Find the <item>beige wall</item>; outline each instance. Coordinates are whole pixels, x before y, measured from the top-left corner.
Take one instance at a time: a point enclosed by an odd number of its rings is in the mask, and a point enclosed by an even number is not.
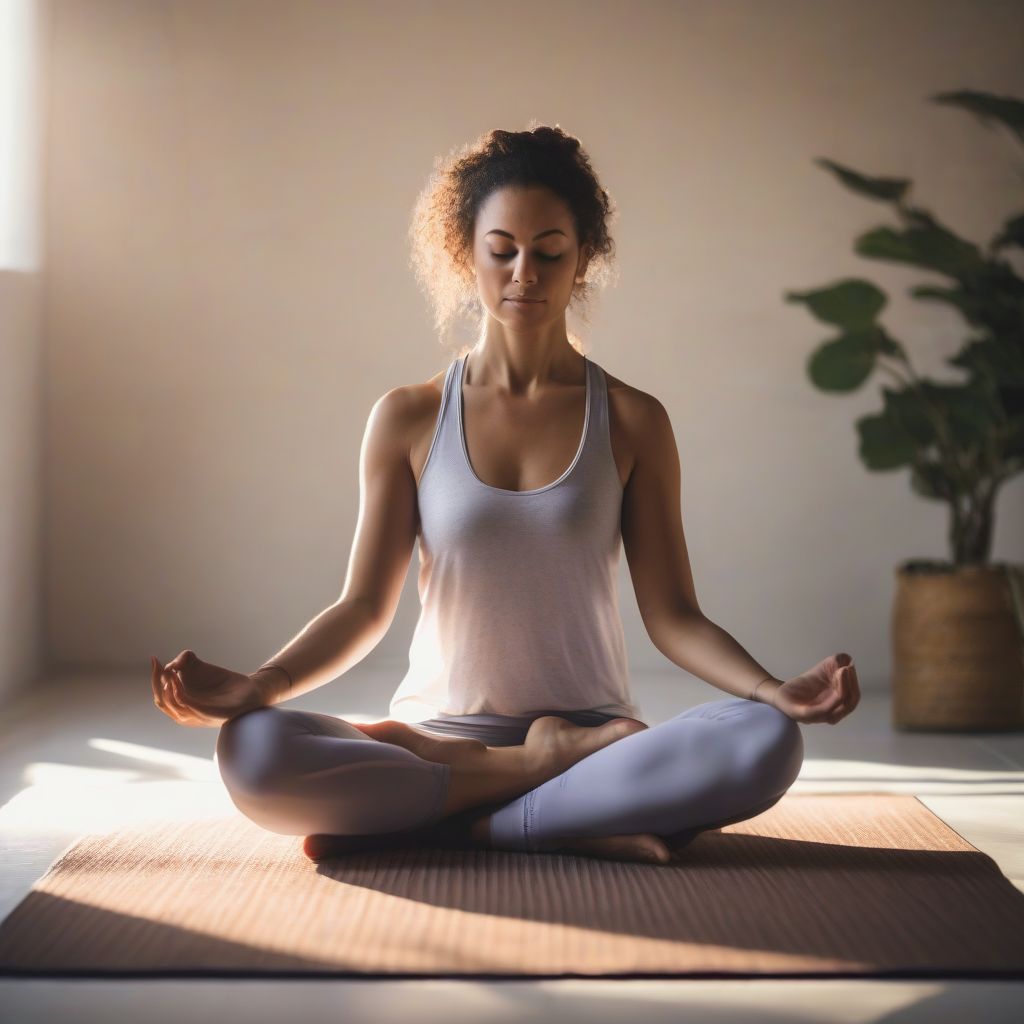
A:
[[[42,496],[45,427],[43,366],[46,285],[41,235],[43,160],[47,80],[49,75],[47,5],[39,0],[6,0],[0,8],[0,704],[32,684],[45,670],[45,645],[43,635],[43,571],[45,535],[45,509]]]
[[[41,354],[41,275],[35,271],[0,271],[0,495],[0,703],[40,675],[44,662],[41,629],[43,619],[41,581],[43,530],[41,497],[43,392],[39,362]]]
[[[1024,95],[1021,4],[988,2],[532,2],[499,9],[488,4],[57,0],[53,7],[46,207],[45,370],[45,625],[47,669],[146,669],[150,651],[166,659],[189,646],[206,659],[250,671],[340,593],[355,522],[359,444],[369,408],[387,388],[432,376],[447,363],[407,262],[407,216],[435,156],[491,127],[522,129],[533,116],[579,135],[618,205],[619,282],[596,305],[585,349],[611,373],[659,397],[671,415],[682,460],[682,510],[701,605],[775,675],[792,675],[838,649],[854,654],[864,687],[887,686],[893,569],[902,558],[946,556],[946,509],[913,496],[906,473],[870,474],[859,463],[854,419],[879,408],[882,375],[846,398],[819,394],[804,375],[807,356],[829,332],[782,295],[857,274],[890,292],[886,326],[908,345],[918,370],[955,380],[943,367],[965,332],[954,315],[905,297],[923,275],[855,257],[854,234],[890,220],[888,209],[851,195],[811,161],[825,155],[868,173],[912,176],[916,199],[968,237],[984,242],[1020,203],[1020,149],[966,115],[927,102],[929,94],[964,87]],[[364,664],[402,672],[418,606],[412,568],[394,625]],[[1002,492],[993,558],[1024,561],[1024,479]],[[621,596],[632,670],[675,670],[643,633],[623,556]],[[37,440],[28,428],[25,451],[5,443],[9,478]],[[35,519],[27,497],[16,517],[29,544]],[[32,422],[30,398],[4,429]],[[16,345],[26,350],[35,336],[29,319]],[[13,635],[24,625],[9,611],[3,627]]]

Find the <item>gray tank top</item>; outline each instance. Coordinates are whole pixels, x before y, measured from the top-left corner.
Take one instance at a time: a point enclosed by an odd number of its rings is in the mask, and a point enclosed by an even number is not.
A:
[[[599,365],[586,358],[586,410],[582,437],[573,461],[556,481],[532,490],[516,491],[486,485],[472,469],[465,440],[462,392],[466,355],[455,358],[446,371],[439,413],[418,488],[420,563],[417,588],[422,606],[409,651],[409,668],[390,702],[389,716],[407,722],[466,715],[532,716],[541,710],[586,710],[641,719],[639,706],[633,703],[617,592],[622,488],[611,449],[606,379]]]

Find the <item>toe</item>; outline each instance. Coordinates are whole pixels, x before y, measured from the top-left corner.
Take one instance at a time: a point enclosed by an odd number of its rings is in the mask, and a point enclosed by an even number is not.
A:
[[[634,719],[625,718],[625,719],[618,720],[624,723],[624,731],[630,734],[643,731],[649,728],[647,724]]]
[[[329,841],[331,837],[326,835],[314,834],[304,837],[302,847],[305,854],[308,858],[314,861],[318,861],[329,855],[331,845]]]
[[[570,851],[603,858],[644,863],[666,864],[672,860],[672,852],[661,838],[653,834],[625,834],[616,836],[592,837],[575,837],[567,841],[562,848]]]

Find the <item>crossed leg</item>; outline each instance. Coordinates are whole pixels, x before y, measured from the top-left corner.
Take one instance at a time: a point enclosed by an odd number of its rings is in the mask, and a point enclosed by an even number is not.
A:
[[[224,724],[216,747],[221,774],[235,805],[253,821],[273,831],[334,841],[324,848],[325,853],[438,843],[459,846],[475,839],[495,848],[530,850],[567,849],[614,856],[615,840],[635,849],[645,840],[677,850],[701,832],[750,818],[778,802],[798,775],[803,757],[802,735],[797,724],[772,706],[737,698],[725,698],[696,706],[664,722],[618,738],[516,798],[469,808],[440,820],[451,768],[389,742],[379,742],[351,724],[332,716],[275,707],[258,709]]]
[[[218,770],[233,803],[245,816],[270,832],[293,835],[319,833],[375,835],[414,828],[439,819],[447,793],[450,765],[423,759],[401,746],[375,740],[352,724],[333,715],[269,706],[250,710],[221,724],[216,746]]]
[[[587,839],[630,834],[654,834],[676,851],[700,833],[755,816],[779,801],[796,779],[803,761],[803,737],[798,724],[773,706],[740,698],[726,698],[700,704],[648,729],[634,733],[587,756],[566,771],[492,811],[487,829],[490,846],[531,851],[588,847]]]
[[[347,848],[389,845],[431,825],[489,801],[503,802],[554,776],[591,753],[645,725],[630,719],[612,719],[594,727],[577,726],[559,716],[538,715],[527,727],[522,743],[491,748],[474,738],[438,738],[391,720],[359,726],[330,715],[269,706],[250,710],[223,723],[217,742],[217,765],[233,804],[254,822],[273,832],[350,840]]]

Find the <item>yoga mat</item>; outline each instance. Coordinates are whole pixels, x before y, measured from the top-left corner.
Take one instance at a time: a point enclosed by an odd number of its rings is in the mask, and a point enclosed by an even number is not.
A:
[[[0,925],[0,975],[151,976],[713,977],[1024,978],[1024,899],[991,858],[964,840],[912,795],[886,793],[790,794],[757,817],[698,835],[669,866],[612,861],[561,851],[536,852],[429,847],[351,853],[315,864],[301,852],[301,838],[266,832],[239,814],[199,821],[168,821],[79,838],[64,851]]]

